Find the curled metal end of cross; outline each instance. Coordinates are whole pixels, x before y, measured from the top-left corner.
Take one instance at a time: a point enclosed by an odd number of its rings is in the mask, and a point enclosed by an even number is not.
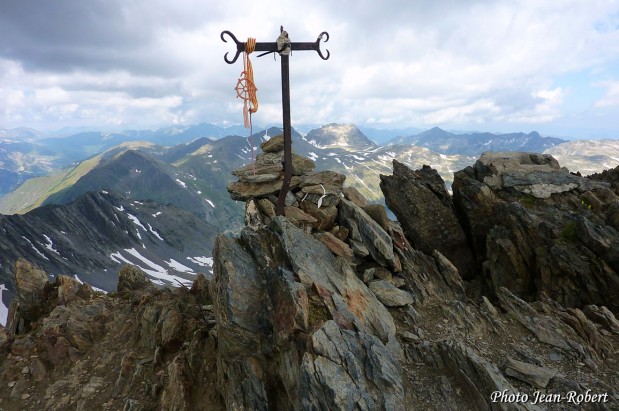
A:
[[[244,47],[243,43],[238,41],[236,37],[229,31],[225,30],[226,31],[222,31],[221,36],[222,41],[227,42],[227,40],[223,37],[226,33],[235,43],[237,47],[236,53],[233,59],[231,60],[228,59],[228,52],[224,55],[224,59],[228,64],[232,64],[235,63],[238,58],[240,54],[244,49]]]
[[[326,52],[326,56],[321,52],[320,47],[320,43],[323,39],[325,43],[328,42],[329,38],[329,34],[325,31],[321,33],[320,33],[317,39],[316,43],[317,47],[316,50],[320,57],[324,60],[325,60],[329,59],[330,55],[330,54],[329,50],[325,50]]]

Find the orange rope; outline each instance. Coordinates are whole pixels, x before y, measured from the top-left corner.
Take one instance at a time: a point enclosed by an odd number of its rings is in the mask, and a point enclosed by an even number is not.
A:
[[[252,114],[258,111],[257,89],[255,86],[253,74],[253,69],[248,55],[255,50],[256,38],[249,38],[245,44],[245,50],[243,56],[244,69],[240,76],[235,89],[238,97],[244,99],[244,107],[243,111],[244,119],[244,127],[250,129],[250,141],[252,156],[252,163],[254,175],[255,175],[254,156],[253,137]]]

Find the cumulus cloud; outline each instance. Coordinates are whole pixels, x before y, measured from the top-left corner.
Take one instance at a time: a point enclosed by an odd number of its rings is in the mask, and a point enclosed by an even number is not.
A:
[[[274,41],[282,23],[295,41],[312,41],[325,29],[332,37],[323,47],[331,50],[331,58],[325,62],[312,52],[295,52],[291,58],[292,122],[354,122],[399,126],[511,124],[515,127],[560,121],[567,99],[581,97],[568,94],[569,85],[557,85],[556,78],[569,73],[592,73],[592,88],[606,88],[606,96],[590,103],[592,111],[617,107],[617,82],[603,83],[619,65],[619,0],[517,1],[488,1],[425,0],[413,2],[360,0],[297,2],[204,2],[195,0],[126,2],[118,0],[80,2],[61,0],[50,2],[3,2],[0,6],[0,127],[28,126],[54,129],[69,125],[145,127],[188,122],[242,123],[241,104],[233,89],[243,65],[240,60],[234,65],[224,64],[223,53],[235,50],[232,44],[220,41],[221,30],[231,30],[242,42],[250,35],[261,41]],[[255,121],[267,124],[281,121],[279,62],[271,57],[253,58],[260,105]]]
[[[619,106],[619,81],[603,81],[593,84],[596,86],[605,88],[606,92],[604,96],[599,100],[595,104],[596,107],[612,107]]]

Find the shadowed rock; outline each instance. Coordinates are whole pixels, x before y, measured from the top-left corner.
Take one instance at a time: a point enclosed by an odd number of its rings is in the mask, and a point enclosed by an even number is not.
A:
[[[446,191],[444,182],[436,171],[427,166],[415,171],[394,160],[393,165],[393,175],[389,176],[381,175],[381,189],[385,196],[385,201],[390,210],[396,215],[406,236],[416,248],[430,255],[436,249],[446,256],[460,271],[466,279],[472,270],[473,258],[468,246],[466,235],[455,214],[451,197]]]

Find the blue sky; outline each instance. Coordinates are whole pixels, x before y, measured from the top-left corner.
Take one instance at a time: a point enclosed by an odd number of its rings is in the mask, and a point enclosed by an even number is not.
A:
[[[241,60],[230,66],[223,61],[224,52],[233,50],[218,37],[223,29],[232,31],[240,40],[252,36],[261,41],[275,41],[282,23],[294,41],[312,41],[326,29],[332,37],[325,45],[332,57],[324,62],[313,52],[294,53],[291,59],[292,123],[353,123],[381,128],[409,127],[491,131],[538,131],[542,134],[580,138],[619,138],[619,0],[488,0],[348,1],[208,2],[196,0],[76,1],[64,0],[49,2],[27,0],[0,3],[0,128],[30,127],[44,131],[77,126],[111,130],[209,122],[225,125],[242,123],[241,105],[233,89],[242,67]],[[253,120],[259,124],[276,124],[281,121],[279,62],[270,57],[253,58],[260,108]]]

